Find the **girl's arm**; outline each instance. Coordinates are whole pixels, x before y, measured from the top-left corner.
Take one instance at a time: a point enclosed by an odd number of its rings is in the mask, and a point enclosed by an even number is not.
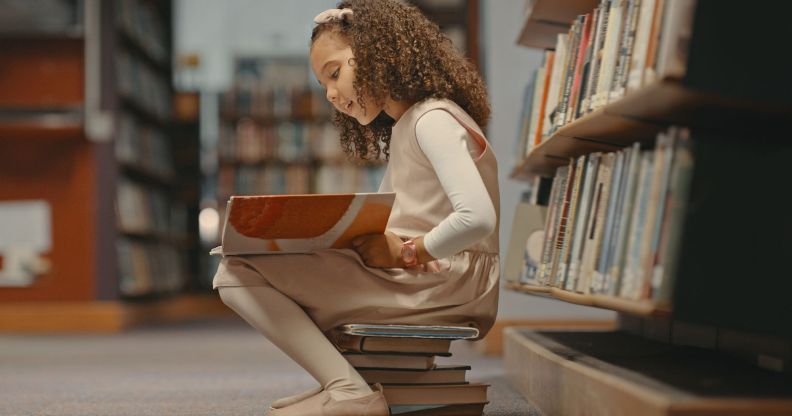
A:
[[[453,255],[491,234],[496,227],[497,218],[493,204],[473,159],[482,150],[462,125],[445,110],[432,110],[423,115],[416,124],[416,136],[420,147],[432,165],[444,190],[452,205],[454,212],[416,242],[420,261],[422,252],[434,258],[441,258]]]

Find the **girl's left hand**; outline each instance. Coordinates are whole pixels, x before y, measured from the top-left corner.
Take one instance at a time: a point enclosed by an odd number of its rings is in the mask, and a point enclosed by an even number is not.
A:
[[[401,257],[402,239],[392,232],[387,231],[383,234],[370,234],[357,237],[351,241],[354,248],[360,255],[366,265],[371,267],[382,268],[398,268],[403,267],[403,262]]]

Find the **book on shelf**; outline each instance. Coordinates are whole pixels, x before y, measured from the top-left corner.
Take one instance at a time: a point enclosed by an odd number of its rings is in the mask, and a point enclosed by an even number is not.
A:
[[[532,75],[532,99],[524,99],[523,113],[530,116],[521,118],[521,131],[519,148],[525,156],[565,125],[611,102],[618,100],[628,91],[635,90],[659,80],[680,79],[686,72],[696,0],[601,0],[596,8],[587,13],[579,15],[572,21],[568,32],[557,34],[555,47],[546,50],[542,64]]]
[[[545,230],[543,261],[546,273],[556,267],[556,275],[551,279],[539,279],[535,284],[558,287],[573,292],[614,296],[637,300],[667,301],[670,297],[682,221],[692,168],[692,160],[687,142],[688,131],[682,128],[672,127],[657,136],[656,145],[652,150],[642,150],[637,142],[627,149],[605,153],[595,152],[558,168],[554,180],[553,197],[547,211],[546,222],[553,222]],[[562,230],[563,219],[566,214],[566,231]],[[557,256],[557,266],[550,260]]]
[[[567,275],[563,286],[565,290],[576,290],[578,284],[579,270],[581,262],[589,215],[592,209],[595,185],[601,157],[602,153],[596,152],[587,156],[585,178],[583,182],[583,190],[581,195],[580,208],[576,213],[575,228],[573,234],[571,251],[569,255]]]
[[[426,369],[386,368],[358,368],[357,370],[364,379],[370,384],[374,383],[391,384],[466,384],[466,372],[472,368],[467,365],[436,365],[432,368]]]
[[[378,354],[351,352],[343,352],[342,354],[347,361],[355,368],[376,368],[399,369],[407,369],[426,370],[435,367],[435,355],[429,354],[406,353]]]
[[[396,193],[384,193],[318,194],[285,195],[232,196],[227,203],[220,246],[212,250],[212,254],[232,255],[253,254],[305,253],[318,249],[339,248],[350,248],[352,239],[358,236],[384,232]]]
[[[515,210],[512,232],[504,265],[504,277],[507,281],[531,284],[537,284],[535,280],[541,255],[542,246],[544,239],[544,219],[546,215],[546,207],[528,202],[519,202]]]

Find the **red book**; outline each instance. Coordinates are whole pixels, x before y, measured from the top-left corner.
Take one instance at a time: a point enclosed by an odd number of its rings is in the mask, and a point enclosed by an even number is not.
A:
[[[576,114],[579,103],[580,88],[582,80],[582,75],[586,52],[589,47],[591,47],[592,13],[587,13],[584,18],[583,28],[575,65],[575,72],[571,92],[570,90],[569,103],[567,109],[567,122],[573,121]]]

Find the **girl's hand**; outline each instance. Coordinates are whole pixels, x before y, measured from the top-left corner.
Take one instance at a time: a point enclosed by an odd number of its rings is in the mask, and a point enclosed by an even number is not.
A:
[[[384,234],[370,234],[357,237],[351,241],[354,248],[360,255],[366,265],[371,267],[382,268],[399,268],[404,266],[401,256],[402,239],[393,233],[386,230]]]

